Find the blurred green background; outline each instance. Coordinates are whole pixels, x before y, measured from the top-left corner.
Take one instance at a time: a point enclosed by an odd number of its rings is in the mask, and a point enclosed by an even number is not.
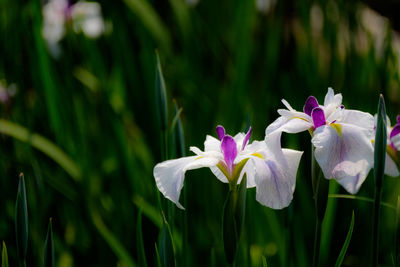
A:
[[[215,127],[220,123],[233,135],[251,125],[253,130],[252,140],[263,140],[265,128],[277,118],[277,108],[284,108],[280,100],[284,97],[296,110],[301,110],[307,96],[314,95],[322,102],[328,86],[343,94],[343,104],[347,107],[376,114],[379,92],[385,96],[388,114],[393,122],[399,110],[399,59],[400,37],[391,27],[390,21],[358,1],[287,1],[201,0],[197,3],[182,0],[154,1],[141,0],[99,1],[106,24],[106,33],[95,41],[69,31],[60,43],[62,52],[57,59],[51,55],[41,34],[43,4],[39,1],[1,0],[0,5],[0,80],[16,86],[16,95],[1,104],[0,139],[0,240],[6,241],[11,266],[17,263],[14,227],[14,209],[19,172],[26,174],[29,220],[28,266],[40,266],[48,220],[52,216],[57,262],[57,266],[139,266],[142,262],[137,241],[139,233],[143,236],[146,260],[149,266],[155,265],[155,247],[162,222],[158,210],[153,170],[154,165],[162,160],[162,134],[157,110],[155,84],[155,49],[158,49],[167,89],[168,119],[171,124],[175,114],[173,98],[180,107],[186,154],[189,146],[202,147],[207,134],[216,136]],[[294,200],[289,208],[277,211],[261,206],[255,199],[255,189],[248,190],[245,226],[237,257],[237,266],[262,266],[262,255],[270,266],[311,266],[314,229],[314,213],[310,176],[310,138],[308,133],[283,136],[282,146],[305,151],[298,174]],[[207,168],[186,173],[184,212],[169,204],[171,222],[178,266],[225,266],[221,233],[222,207],[229,187],[219,182]],[[372,203],[360,200],[329,198],[328,218],[324,221],[321,259],[325,266],[333,265],[345,240],[353,209],[355,213],[354,233],[343,266],[366,266],[371,252]],[[400,184],[397,178],[385,177],[383,199],[391,208],[383,207],[381,213],[380,263],[384,266],[392,266],[394,254],[395,210]],[[69,157],[58,159],[58,150],[47,143],[37,143],[37,138],[8,122],[12,122],[51,141]],[[373,176],[372,171],[357,195],[373,199]],[[179,148],[171,141],[168,157],[173,158],[179,155]],[[331,193],[346,193],[333,182],[330,186]],[[186,224],[188,245],[183,240]],[[175,140],[171,129],[169,140]],[[46,149],[57,153],[44,154]]]

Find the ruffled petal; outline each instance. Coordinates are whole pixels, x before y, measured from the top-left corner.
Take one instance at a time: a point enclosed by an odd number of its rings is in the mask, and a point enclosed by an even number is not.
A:
[[[312,142],[315,147],[315,157],[327,179],[336,179],[349,193],[353,194],[357,193],[361,185],[366,178],[369,171],[373,165],[373,147],[371,141],[371,136],[370,131],[355,125],[345,124],[341,124],[334,127],[328,125],[320,127],[314,132]]]
[[[187,170],[195,169],[203,167],[212,167],[218,164],[219,160],[215,158],[210,158],[198,156],[191,156],[172,160],[168,160],[158,164],[154,167],[153,174],[155,178],[157,186],[159,190],[165,197],[169,199],[176,204],[179,208],[184,209],[182,205],[179,202],[179,198],[181,190],[183,186],[184,179],[184,175]]]
[[[374,118],[371,114],[364,112],[363,112],[356,110],[344,110],[341,114],[340,123],[352,124],[353,125],[366,129],[370,130],[370,134],[373,135],[374,123]]]
[[[295,117],[289,119],[285,117],[280,117],[277,119],[271,124],[266,128],[266,135],[268,135],[275,131],[291,133],[297,133],[308,130],[309,129],[313,127],[312,123],[304,119],[302,119]]]

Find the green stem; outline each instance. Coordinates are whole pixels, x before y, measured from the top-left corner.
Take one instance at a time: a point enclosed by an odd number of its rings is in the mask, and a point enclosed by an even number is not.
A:
[[[317,215],[316,218],[315,228],[314,245],[314,250],[313,263],[313,267],[317,267],[319,266],[319,262],[320,246],[321,238],[322,220],[321,222]]]
[[[378,252],[379,232],[379,219],[381,196],[381,191],[382,187],[380,186],[376,186],[375,191],[374,211],[373,228],[373,253],[372,251],[373,257],[372,262],[372,266],[377,267],[378,265]]]

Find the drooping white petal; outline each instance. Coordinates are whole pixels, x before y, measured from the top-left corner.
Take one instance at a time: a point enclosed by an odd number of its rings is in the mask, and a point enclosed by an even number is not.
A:
[[[293,133],[298,133],[310,129],[313,125],[311,122],[295,117],[289,119],[285,117],[280,117],[277,119],[271,124],[266,128],[266,135],[268,135],[276,131],[282,132]]]
[[[373,147],[371,141],[370,131],[355,125],[347,124],[340,124],[340,128],[335,128],[330,125],[327,125],[317,128],[311,141],[315,147],[315,157],[324,174],[327,179],[336,179],[349,193],[353,194],[357,193],[373,164]]]
[[[301,157],[303,153],[304,152],[290,149],[282,149],[284,155],[288,163],[288,168],[287,170],[288,176],[287,176],[292,186],[292,192],[294,192],[296,183],[296,176],[300,161]]]
[[[169,199],[176,204],[179,208],[184,209],[182,205],[179,202],[179,198],[181,190],[183,186],[185,172],[188,170],[200,168],[205,167],[212,167],[217,165],[219,161],[218,159],[210,157],[191,156],[172,160],[168,160],[163,162],[156,165],[153,171],[157,186],[160,192],[162,192],[165,197]]]
[[[255,183],[256,181],[256,200],[261,203],[261,204],[274,209],[281,209],[289,205],[293,197],[293,187],[287,176],[287,170],[280,165],[279,162],[272,160],[268,160],[258,159],[254,158],[253,160],[257,169]]]
[[[396,164],[388,154],[386,152],[385,167],[385,174],[390,176],[393,177],[398,177],[399,175],[400,174]]]
[[[356,110],[343,110],[343,113],[341,114],[340,123],[342,123],[351,124],[362,128],[367,129],[370,131],[371,136],[373,135],[374,123],[374,118],[371,114],[364,112],[363,112]]]
[[[255,157],[251,159],[255,166],[256,170],[255,174],[256,192],[256,199],[262,204],[275,209],[281,209],[288,206],[292,200],[295,187],[295,180],[300,158],[303,152],[287,149],[281,149],[280,140],[281,132],[275,132],[265,138],[265,150],[263,154],[264,158]]]

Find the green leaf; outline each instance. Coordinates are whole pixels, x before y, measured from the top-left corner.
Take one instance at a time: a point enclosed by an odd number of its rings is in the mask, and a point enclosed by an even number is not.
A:
[[[247,183],[247,179],[245,174],[238,188],[234,188],[228,192],[227,198],[225,202],[223,213],[223,222],[222,224],[223,228],[222,230],[225,255],[228,263],[233,264],[238,246],[240,236],[245,216],[246,191]]]
[[[27,253],[28,239],[28,213],[27,209],[26,190],[25,186],[24,175],[21,173],[19,176],[19,182],[16,202],[15,211],[15,225],[16,235],[17,251],[20,262],[25,262],[26,257]]]
[[[80,181],[82,177],[80,168],[76,164],[66,153],[53,143],[39,134],[33,133],[24,127],[6,120],[0,119],[0,133],[10,136],[21,141],[29,143],[33,147],[39,150],[55,161],[58,164],[74,179],[77,181]]]
[[[352,236],[354,225],[355,219],[354,212],[353,210],[349,229],[347,235],[347,236],[342,248],[335,264],[335,267],[340,267],[346,254],[346,252],[350,243],[351,238]]]
[[[163,227],[160,234],[159,241],[159,245],[158,249],[160,262],[162,267],[176,266],[175,265],[175,260],[173,243],[172,236],[169,225],[164,216],[163,218]]]
[[[170,36],[169,32],[167,28],[159,16],[151,5],[148,0],[124,0],[125,3],[131,10],[139,19],[149,32],[158,44],[167,50],[170,48],[171,44]]]
[[[104,223],[100,215],[93,206],[90,207],[92,220],[94,225],[100,234],[104,239],[118,258],[128,267],[133,267],[137,266],[133,259],[131,258],[130,254],[115,236],[107,227]]]
[[[143,240],[142,227],[142,211],[140,210],[138,215],[136,227],[136,242],[137,248],[138,262],[140,266],[147,266],[144,244]]]
[[[9,266],[8,261],[8,255],[6,245],[4,241],[3,240],[2,256],[2,265],[0,266],[4,267],[8,267]]]
[[[157,267],[161,267],[161,263],[160,256],[158,251],[158,247],[156,243],[155,244],[155,251],[156,257]]]
[[[262,265],[263,267],[267,267],[267,263],[266,258],[265,256],[262,256]]]
[[[44,267],[54,267],[55,265],[54,243],[53,239],[52,222],[52,218],[50,218],[48,226],[44,248]]]
[[[395,237],[394,235],[395,241],[395,261],[396,265],[394,266],[400,266],[400,196],[398,196],[396,212],[396,218],[395,233]]]
[[[167,118],[168,120],[167,111],[167,101],[166,88],[160,61],[158,51],[157,53],[157,49],[155,53],[156,55],[156,75],[155,79],[156,97],[156,106],[158,113],[159,118],[161,127],[161,130],[165,131],[167,128],[168,123]]]
[[[384,175],[385,165],[386,153],[387,137],[386,114],[384,98],[381,94],[380,96],[378,107],[377,123],[376,130],[375,142],[374,161],[374,171],[375,183],[377,187],[381,187],[382,181]]]
[[[313,194],[317,216],[319,221],[322,222],[325,215],[326,208],[328,197],[329,185],[329,181],[323,177],[322,171],[320,167],[316,161],[314,154],[315,147],[311,144],[312,150],[312,161],[311,166],[312,170],[311,175]]]

